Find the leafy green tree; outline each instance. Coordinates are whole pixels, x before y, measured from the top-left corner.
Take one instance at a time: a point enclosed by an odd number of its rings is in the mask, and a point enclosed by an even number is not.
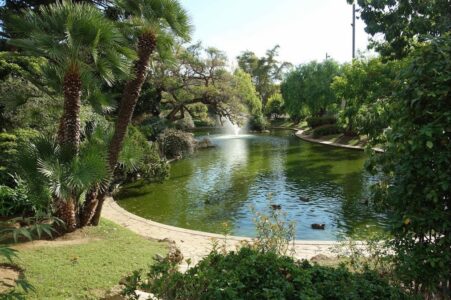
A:
[[[197,112],[202,112],[214,118],[218,116],[222,119],[227,118],[236,123],[243,123],[244,115],[261,114],[261,102],[249,75],[238,68],[233,74],[226,69],[227,59],[223,52],[214,48],[205,48],[199,43],[186,48],[178,45],[171,61],[159,59],[151,66],[152,78],[149,78],[149,85],[152,89],[142,101],[153,103],[146,106],[150,109],[158,107],[152,115],[163,115],[170,123],[189,117],[196,118]],[[138,117],[140,121],[146,117],[145,109]],[[151,117],[147,111],[147,118]]]
[[[294,70],[288,74],[281,84],[281,90],[287,112],[293,116],[299,116],[303,110],[307,109],[314,116],[323,116],[329,108],[337,102],[336,97],[330,86],[334,77],[340,74],[340,67],[337,62],[329,59],[319,63],[315,61],[299,66]]]
[[[289,62],[280,62],[277,60],[279,45],[275,45],[272,49],[267,50],[266,56],[261,57],[257,57],[255,53],[251,51],[245,51],[237,57],[239,67],[247,73],[251,75],[252,80],[261,98],[262,105],[264,108],[268,100],[271,95],[278,91],[277,82],[281,80],[284,72],[292,66]]]
[[[446,34],[415,50],[408,66],[402,70],[401,77],[392,99],[391,119],[390,128],[387,132],[387,140],[384,153],[373,158],[373,161],[386,176],[386,180],[380,183],[381,188],[381,203],[391,211],[393,216],[392,233],[394,238],[387,243],[396,250],[394,266],[399,277],[407,287],[417,292],[442,294],[444,299],[450,296],[445,287],[449,284],[451,259],[451,211],[450,183],[451,173],[451,112],[450,108],[451,64],[451,36]]]
[[[265,109],[265,115],[270,118],[277,118],[285,113],[284,102],[282,95],[279,93],[275,93],[277,94],[272,95],[269,99]]]
[[[384,129],[388,127],[389,123],[390,97],[397,83],[396,77],[399,72],[401,63],[399,62],[392,62],[384,63],[378,58],[370,59],[356,59],[352,63],[346,64],[342,67],[341,75],[334,78],[331,86],[338,99],[341,99],[340,121],[345,127],[345,132],[350,133],[363,134],[367,134],[371,139],[375,139],[381,135]]]
[[[356,2],[359,7],[361,17],[366,24],[365,31],[374,37],[370,44],[385,57],[394,58],[401,58],[406,56],[410,51],[415,43],[419,43],[428,41],[451,30],[451,21],[450,4],[449,0],[412,1],[410,0],[380,0],[376,1],[364,0],[346,0],[350,3]],[[380,38],[382,33],[383,39]]]

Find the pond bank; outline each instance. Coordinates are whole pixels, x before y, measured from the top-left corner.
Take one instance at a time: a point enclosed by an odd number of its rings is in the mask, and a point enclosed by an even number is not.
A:
[[[224,237],[223,235],[181,228],[158,223],[135,215],[127,211],[118,205],[112,198],[108,198],[105,202],[102,213],[102,217],[121,225],[143,237],[160,240],[173,241],[181,251],[185,259],[191,259],[191,265],[194,265],[210,252],[213,243],[216,239],[221,245],[225,240],[228,249],[232,250],[243,241],[251,241],[251,239],[246,237],[230,236]],[[295,241],[295,257],[299,259],[309,259],[319,254],[330,256],[335,256],[333,251],[338,242],[332,241]],[[184,261],[181,269],[186,269],[187,265]]]
[[[365,150],[365,147],[356,145],[350,145],[339,143],[333,142],[331,141],[314,138],[307,134],[305,134],[306,130],[305,130],[294,128],[291,129],[295,131],[295,135],[301,139],[305,141],[326,145],[343,148],[357,150]],[[372,149],[376,152],[380,153],[384,152],[384,150],[380,148],[375,147]]]

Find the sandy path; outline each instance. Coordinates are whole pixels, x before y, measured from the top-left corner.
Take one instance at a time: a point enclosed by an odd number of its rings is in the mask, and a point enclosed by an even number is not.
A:
[[[223,235],[185,229],[172,226],[166,225],[142,218],[131,213],[120,207],[111,197],[105,201],[102,213],[102,217],[121,225],[138,234],[144,237],[160,240],[166,239],[173,240],[181,251],[185,259],[190,258],[193,264],[197,263],[201,258],[208,254],[212,247],[212,240],[216,239],[221,242],[225,239]],[[329,256],[335,256],[331,249],[338,243],[330,241],[295,241],[295,257],[301,259],[309,259],[318,254],[323,254]],[[239,242],[245,240],[250,241],[249,238],[233,236],[227,236],[227,243],[228,249],[234,249]]]

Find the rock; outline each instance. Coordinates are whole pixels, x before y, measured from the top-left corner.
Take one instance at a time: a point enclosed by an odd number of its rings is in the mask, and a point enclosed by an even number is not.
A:
[[[271,208],[274,210],[280,210],[281,209],[281,205],[279,204],[271,204]]]
[[[179,248],[175,246],[172,246],[170,250],[167,257],[170,262],[176,263],[178,264],[182,262],[184,257]]]
[[[162,262],[164,259],[165,258],[161,255],[157,253],[158,254],[155,254],[153,258],[155,261]]]
[[[325,224],[323,223],[321,224],[317,223],[313,223],[315,224],[311,224],[311,228],[313,229],[324,230],[325,228]]]

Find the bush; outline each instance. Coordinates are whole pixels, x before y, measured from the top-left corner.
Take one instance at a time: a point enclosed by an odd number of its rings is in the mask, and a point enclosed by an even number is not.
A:
[[[25,185],[22,181],[18,181],[16,187],[12,188],[8,186],[0,185],[0,216],[12,216],[25,215],[33,211],[34,206],[33,205],[28,197],[28,191]]]
[[[324,125],[320,127],[313,129],[313,137],[315,137],[315,138],[328,135],[341,133],[341,128],[334,124],[329,124],[331,125]]]
[[[142,280],[139,274],[135,273],[134,280],[129,279],[129,283],[136,283],[139,288],[149,290],[161,299],[323,299],[405,299],[409,298],[400,289],[390,286],[388,282],[372,271],[366,271],[362,273],[352,273],[342,266],[338,268],[326,267],[311,264],[307,261],[296,261],[286,256],[279,256],[272,252],[263,253],[243,246],[239,251],[224,254],[213,251],[195,266],[184,273],[180,273],[169,260],[164,260],[151,266],[148,276],[149,281]]]
[[[24,129],[20,129],[12,133],[0,133],[0,184],[9,186],[13,188],[15,183],[12,176],[18,171],[17,158],[18,160],[18,150],[29,144],[32,139],[39,134],[34,130]]]
[[[193,152],[195,143],[195,141],[192,134],[184,132],[179,130],[173,129],[166,129],[159,137],[160,148],[164,155],[169,159],[179,157]]]
[[[268,125],[267,121],[263,115],[260,114],[258,115],[251,116],[250,120],[249,118],[248,126],[249,130],[254,131],[262,131],[266,129]]]
[[[141,178],[148,182],[161,182],[167,178],[169,174],[169,166],[164,158],[161,160],[157,143],[148,141],[143,133],[137,128],[131,125],[128,130],[126,139],[121,152],[120,157],[120,161],[128,161],[127,166],[121,164],[115,173],[115,182],[127,181],[131,181],[140,177]]]
[[[337,123],[337,119],[335,117],[331,116],[324,116],[320,117],[310,117],[307,119],[307,123],[309,127],[314,128],[324,125],[336,124]]]

